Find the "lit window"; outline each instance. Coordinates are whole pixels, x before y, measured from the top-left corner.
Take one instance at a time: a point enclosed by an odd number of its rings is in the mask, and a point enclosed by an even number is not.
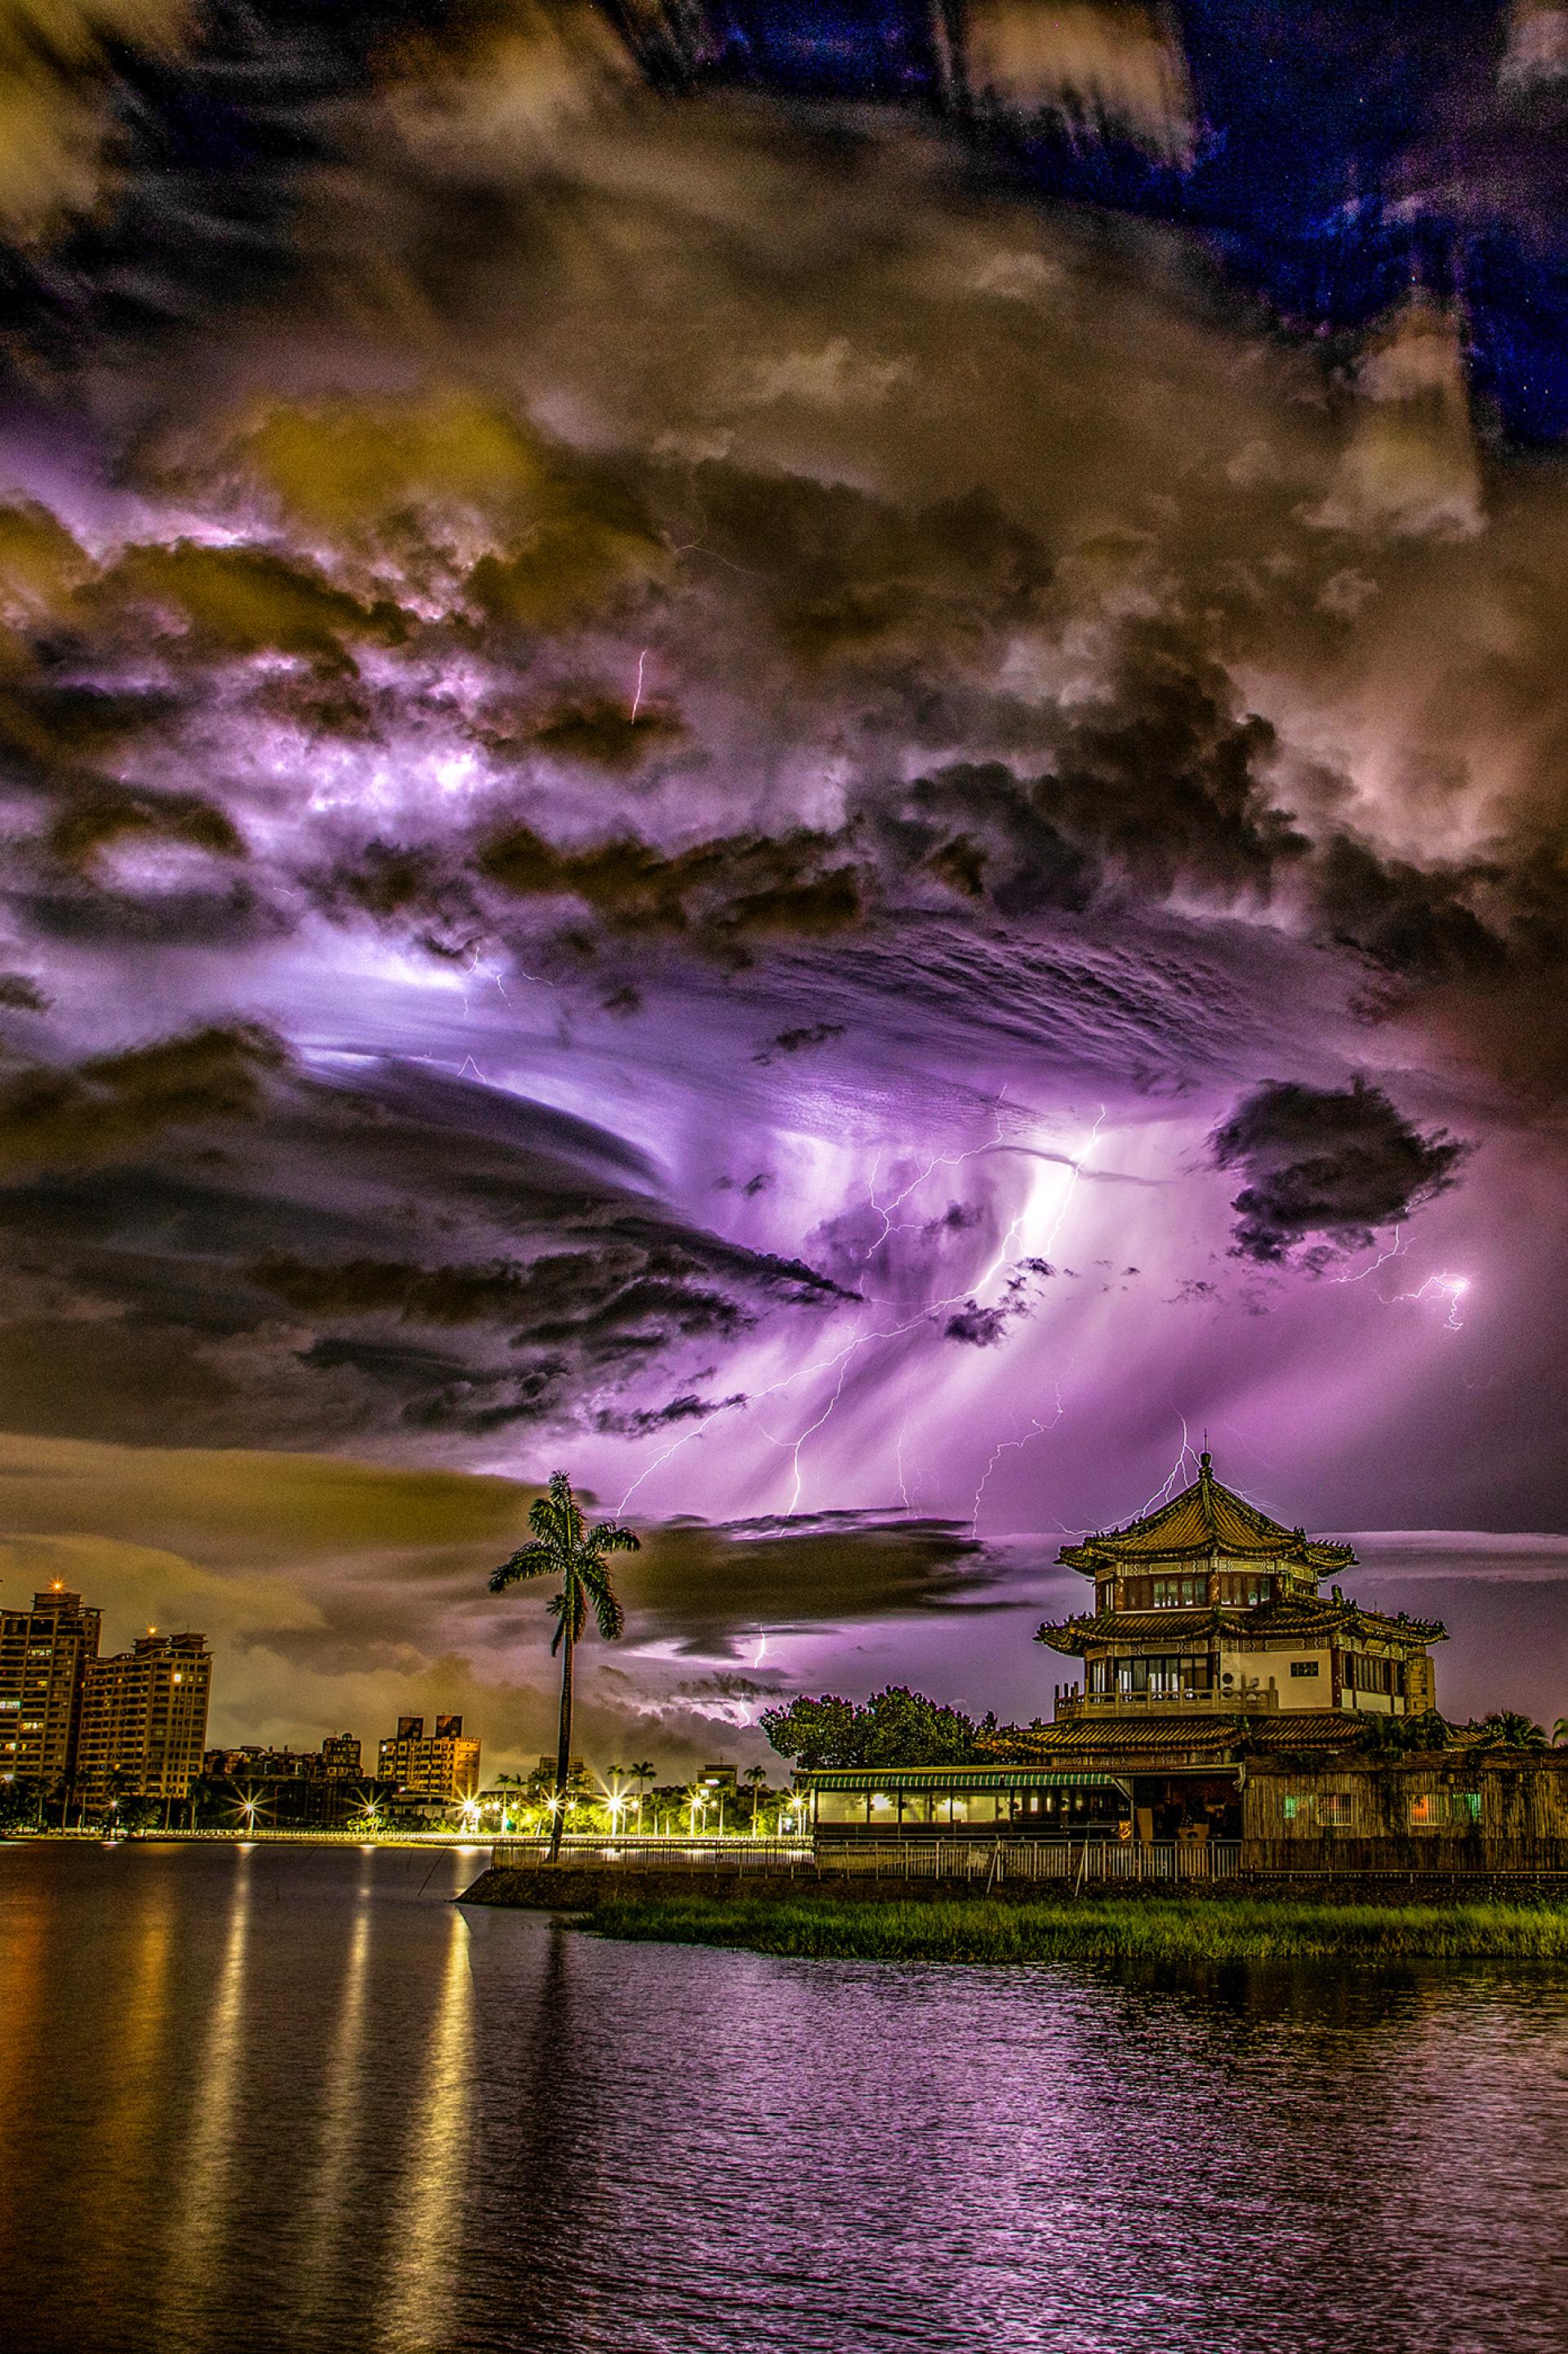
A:
[[[1350,1793],[1330,1793],[1319,1794],[1318,1804],[1319,1820],[1325,1826],[1346,1828],[1351,1822],[1352,1804]]]
[[[1457,1791],[1450,1794],[1454,1817],[1463,1829],[1478,1826],[1481,1819],[1481,1794],[1478,1791]]]
[[[1189,1575],[1177,1577],[1155,1577],[1152,1582],[1152,1607],[1159,1608],[1196,1606],[1207,1601],[1207,1582],[1206,1577]]]
[[[1412,1797],[1409,1802],[1409,1819],[1412,1829],[1427,1829],[1438,1828],[1444,1818],[1445,1809],[1442,1793],[1427,1793]]]
[[[1310,1795],[1287,1794],[1282,1798],[1283,1818],[1287,1828],[1304,1828],[1312,1820],[1313,1802]]]

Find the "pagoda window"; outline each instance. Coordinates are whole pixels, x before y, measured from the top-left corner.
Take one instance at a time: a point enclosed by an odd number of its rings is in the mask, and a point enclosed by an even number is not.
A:
[[[1390,1695],[1396,1690],[1395,1663],[1393,1659],[1352,1652],[1344,1654],[1341,1662],[1341,1681],[1348,1690]]]
[[[1205,1575],[1189,1575],[1177,1576],[1157,1576],[1152,1579],[1151,1606],[1155,1608],[1191,1607],[1204,1605],[1208,1599],[1208,1580]]]
[[[1226,1605],[1250,1607],[1267,1603],[1273,1599],[1274,1580],[1261,1572],[1223,1572],[1218,1578],[1218,1599]]]
[[[1124,1658],[1107,1663],[1115,1672],[1115,1691],[1118,1696],[1178,1699],[1188,1693],[1211,1691],[1213,1682],[1213,1662],[1209,1656],[1174,1654]]]

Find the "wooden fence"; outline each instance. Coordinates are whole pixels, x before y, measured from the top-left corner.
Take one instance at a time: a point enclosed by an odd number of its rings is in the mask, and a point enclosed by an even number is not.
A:
[[[1514,1877],[1568,1880],[1568,1838],[1510,1839],[1479,1835],[1459,1839],[1426,1836],[1377,1838],[1331,1834],[1319,1837],[1249,1838],[1242,1843],[1248,1872],[1276,1877],[1347,1878],[1397,1877],[1418,1880],[1430,1877],[1483,1880]]]

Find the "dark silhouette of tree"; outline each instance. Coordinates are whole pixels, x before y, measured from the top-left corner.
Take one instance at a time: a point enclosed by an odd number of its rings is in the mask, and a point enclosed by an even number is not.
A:
[[[609,1641],[620,1638],[625,1614],[609,1581],[604,1556],[614,1552],[640,1550],[640,1538],[616,1522],[603,1522],[586,1529],[567,1476],[558,1471],[551,1476],[547,1493],[535,1500],[528,1513],[534,1539],[497,1569],[490,1579],[490,1590],[499,1594],[516,1583],[541,1577],[559,1577],[562,1583],[548,1606],[557,1623],[550,1652],[563,1655],[556,1766],[549,1861],[558,1863],[568,1798],[576,1647],[584,1633],[590,1606],[601,1637]]]

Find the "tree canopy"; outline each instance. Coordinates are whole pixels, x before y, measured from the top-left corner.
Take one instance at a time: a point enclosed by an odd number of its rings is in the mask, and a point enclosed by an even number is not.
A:
[[[759,1721],[773,1748],[803,1770],[839,1767],[961,1764],[974,1760],[980,1730],[966,1713],[903,1687],[889,1686],[863,1704],[832,1695],[807,1696],[762,1712]]]

